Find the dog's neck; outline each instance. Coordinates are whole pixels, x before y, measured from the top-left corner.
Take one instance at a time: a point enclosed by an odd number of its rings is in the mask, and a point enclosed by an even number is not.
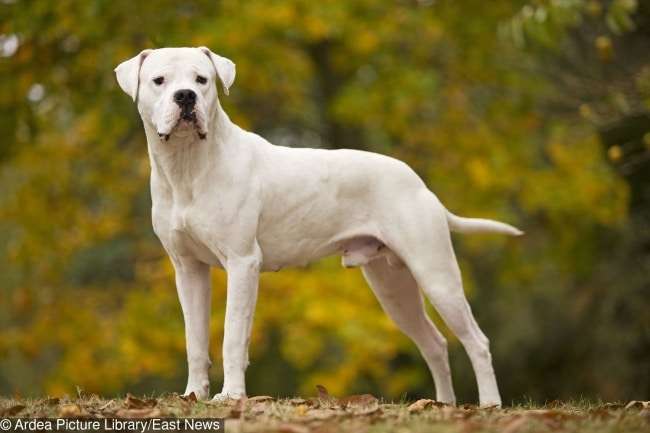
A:
[[[187,135],[172,134],[168,140],[163,137],[159,137],[153,125],[144,122],[152,173],[151,178],[152,186],[160,190],[171,200],[180,204],[188,204],[192,202],[197,194],[199,188],[207,183],[201,181],[207,176],[215,175],[227,168],[223,166],[225,158],[221,157],[226,151],[234,125],[218,103],[210,119],[208,130],[205,138],[201,139],[196,131],[188,131]]]

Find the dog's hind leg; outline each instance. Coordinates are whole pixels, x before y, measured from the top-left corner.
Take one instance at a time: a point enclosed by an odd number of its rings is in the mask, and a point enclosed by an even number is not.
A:
[[[460,271],[453,271],[446,275],[441,275],[429,270],[418,270],[418,278],[422,283],[422,287],[425,294],[434,306],[449,328],[456,335],[463,345],[469,357],[475,373],[478,387],[480,406],[501,406],[501,400],[492,363],[491,353],[489,347],[489,341],[479,327],[473,315],[470,307],[465,297],[460,279]]]
[[[446,242],[438,236],[435,246],[428,244],[429,251],[423,247],[419,247],[409,257],[404,259],[412,271],[417,282],[452,332],[456,335],[463,345],[470,359],[476,376],[481,406],[501,405],[501,400],[492,363],[492,359],[488,340],[479,327],[473,315],[464,293],[461,278],[460,270],[456,261],[448,232]]]
[[[501,405],[501,400],[492,363],[488,340],[479,327],[474,317],[464,294],[460,272],[451,241],[445,208],[436,200],[431,199],[431,194],[425,193],[413,200],[404,202],[402,206],[393,207],[398,213],[393,219],[399,223],[391,225],[391,230],[386,230],[385,242],[402,260],[410,270],[418,285],[436,309],[449,328],[460,340],[469,356],[476,376],[479,394],[479,401],[482,406]]]
[[[381,257],[363,266],[363,273],[384,310],[402,331],[415,342],[426,362],[434,378],[436,389],[436,400],[455,405],[455,398],[450,371],[446,340],[431,321],[425,311],[421,293],[415,281],[408,268],[404,266],[390,266],[386,258]]]

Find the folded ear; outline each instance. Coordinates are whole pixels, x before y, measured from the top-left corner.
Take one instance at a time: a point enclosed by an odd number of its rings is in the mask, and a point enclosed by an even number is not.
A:
[[[236,70],[235,64],[229,59],[214,53],[206,47],[199,47],[208,57],[213,64],[220,80],[221,80],[224,92],[227,96],[229,93],[229,89],[235,80]]]
[[[128,94],[135,101],[137,96],[139,85],[139,77],[142,64],[147,56],[152,50],[146,49],[141,52],[136,56],[119,64],[115,69],[116,76],[118,83],[124,92]]]

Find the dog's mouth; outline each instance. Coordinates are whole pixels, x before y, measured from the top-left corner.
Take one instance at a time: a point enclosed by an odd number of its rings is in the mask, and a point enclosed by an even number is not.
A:
[[[180,116],[179,121],[185,121],[190,122],[195,124],[197,120],[196,113],[196,111],[183,110]]]
[[[163,138],[167,142],[170,138],[173,132],[177,132],[183,135],[188,132],[193,132],[195,131],[200,139],[206,139],[206,133],[202,131],[198,123],[197,115],[195,110],[183,110],[174,126],[171,129],[170,133],[158,133],[159,137]]]

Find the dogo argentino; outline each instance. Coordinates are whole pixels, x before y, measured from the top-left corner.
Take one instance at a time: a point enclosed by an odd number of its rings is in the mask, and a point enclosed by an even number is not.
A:
[[[184,316],[189,375],[186,391],[203,399],[209,396],[209,322],[211,293],[209,267],[218,266],[227,271],[227,297],[223,351],[224,384],[216,399],[245,397],[245,371],[249,362],[248,347],[257,295],[259,272],[305,264],[329,255],[342,254],[344,266],[359,266],[386,313],[416,343],[434,378],[437,400],[455,404],[446,341],[425,312],[420,288],[465,347],[476,375],[481,405],[497,405],[501,403],[487,339],[476,323],[465,295],[449,232],[492,232],[518,236],[522,232],[509,225],[491,220],[459,217],[449,212],[410,167],[396,159],[367,151],[290,148],[273,145],[263,138],[234,125],[220,105],[216,83],[220,82],[226,95],[235,78],[235,63],[203,47],[146,50],[115,68],[119,85],[135,101],[145,128],[150,160],[153,228],[170,257],[176,272],[176,284]]]

